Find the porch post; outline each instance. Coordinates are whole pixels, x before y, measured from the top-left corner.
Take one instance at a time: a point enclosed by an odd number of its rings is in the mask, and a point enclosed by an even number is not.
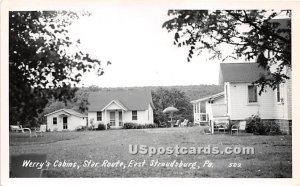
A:
[[[200,115],[201,111],[201,103],[199,100],[198,107],[198,113],[199,123],[199,127],[201,123],[201,113]]]
[[[214,120],[211,120],[211,133],[214,134]]]
[[[105,126],[107,129],[107,112],[105,108],[104,116],[105,120],[104,118]]]
[[[196,105],[197,104],[193,103],[193,113],[194,119],[194,123],[196,123],[196,118],[195,107]]]
[[[122,108],[122,126],[124,126],[124,110]]]

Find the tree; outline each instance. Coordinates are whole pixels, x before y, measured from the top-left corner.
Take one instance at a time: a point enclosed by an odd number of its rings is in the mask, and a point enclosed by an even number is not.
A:
[[[158,123],[158,121],[161,122],[167,122],[168,118],[169,117],[165,114],[163,112],[164,109],[170,106],[172,106],[178,109],[179,110],[174,116],[175,119],[185,118],[186,119],[192,120],[193,116],[192,115],[193,113],[192,106],[189,99],[185,94],[184,92],[174,88],[170,89],[170,90],[162,88],[158,88],[157,90],[152,90],[152,95],[153,103],[155,107],[154,114],[154,122]]]
[[[13,11],[9,13],[9,98],[10,124],[16,124],[17,121],[27,122],[38,116],[38,112],[40,114],[50,98],[58,99],[65,102],[73,97],[77,89],[71,87],[75,87],[75,83],[80,82],[82,74],[93,69],[97,70],[99,75],[103,74],[100,61],[89,56],[90,55],[80,50],[80,40],[72,40],[68,35],[68,27],[75,20],[83,16],[89,16],[88,12],[47,11],[46,11]]]
[[[188,63],[194,55],[198,55],[205,51],[211,54],[211,60],[216,58],[224,60],[230,58],[239,59],[243,57],[247,60],[255,60],[256,57],[259,65],[265,69],[269,70],[273,66],[277,68],[268,77],[262,77],[254,83],[261,85],[261,93],[267,85],[274,89],[279,84],[290,78],[284,72],[284,67],[291,68],[291,10],[285,10],[282,11],[250,10],[169,10],[168,15],[173,17],[162,25],[170,32],[174,31],[174,44],[179,47],[188,46],[189,50],[187,59]],[[229,45],[232,47],[234,52],[225,56],[222,51]],[[276,16],[285,14],[286,19],[277,19]]]

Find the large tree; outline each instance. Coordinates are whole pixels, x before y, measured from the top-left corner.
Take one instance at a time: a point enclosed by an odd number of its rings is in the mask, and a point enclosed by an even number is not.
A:
[[[261,78],[254,83],[261,85],[261,92],[267,86],[274,88],[280,83],[289,78],[284,71],[284,67],[291,68],[291,11],[287,10],[279,11],[269,10],[271,11],[261,10],[169,10],[168,14],[172,18],[166,21],[163,25],[168,31],[174,33],[174,44],[179,47],[188,46],[189,50],[187,59],[189,62],[194,55],[198,55],[205,51],[211,54],[211,59],[218,58],[224,60],[231,58],[258,62],[260,66],[268,70],[273,66],[276,66],[275,71],[271,71],[269,76]],[[233,47],[233,53],[224,55],[223,51],[228,47]],[[281,16],[285,16],[284,20]]]
[[[99,60],[93,58],[88,54],[80,50],[80,40],[70,38],[68,32],[68,28],[74,21],[82,16],[89,16],[88,12],[47,11],[13,11],[9,13],[9,98],[10,124],[15,124],[19,121],[24,122],[30,121],[41,113],[48,101],[51,97],[64,101],[71,99],[75,94],[76,88],[72,88],[74,84],[80,82],[82,74],[95,68],[100,76],[103,72]]]

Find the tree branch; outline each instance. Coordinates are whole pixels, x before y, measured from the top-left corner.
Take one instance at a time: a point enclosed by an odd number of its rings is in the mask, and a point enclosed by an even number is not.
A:
[[[252,26],[259,31],[264,32],[262,33],[266,33],[266,35],[272,36],[276,38],[281,40],[286,43],[290,43],[290,40],[287,39],[281,36],[274,33],[275,32],[270,32],[269,30],[263,29],[258,26],[251,21],[250,20],[248,16],[247,15],[246,11],[244,9],[243,12],[244,12],[246,21],[240,19],[237,14],[231,12],[233,11],[230,10],[226,10],[227,13],[232,16],[239,21],[243,23],[248,24],[251,26]]]

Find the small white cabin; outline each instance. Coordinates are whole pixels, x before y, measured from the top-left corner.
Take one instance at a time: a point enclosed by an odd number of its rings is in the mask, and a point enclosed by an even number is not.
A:
[[[47,130],[54,131],[72,131],[79,127],[86,126],[87,126],[87,115],[82,114],[71,109],[60,109],[45,115],[47,124]]]
[[[153,124],[153,113],[154,105],[153,105],[151,92],[147,90],[135,90],[105,90],[98,92],[90,93],[89,97],[88,116],[88,124],[97,127],[101,123],[106,124],[110,124],[110,128],[122,128],[125,123],[148,124]]]

